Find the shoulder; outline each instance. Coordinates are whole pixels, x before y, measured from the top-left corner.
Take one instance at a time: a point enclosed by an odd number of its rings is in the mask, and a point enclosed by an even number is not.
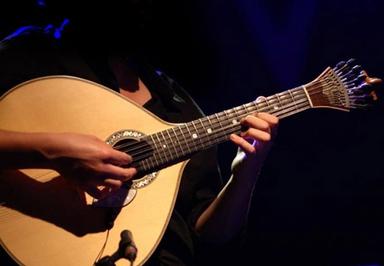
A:
[[[19,51],[44,50],[49,47],[53,46],[55,43],[55,39],[54,35],[53,28],[49,25],[45,27],[34,25],[27,25],[29,26],[24,26],[17,29],[12,33],[0,41],[0,54],[4,54],[9,52],[15,50]]]

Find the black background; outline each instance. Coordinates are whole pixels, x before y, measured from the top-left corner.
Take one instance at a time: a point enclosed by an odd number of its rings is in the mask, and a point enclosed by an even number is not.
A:
[[[162,2],[155,11],[156,28],[152,46],[154,62],[187,89],[207,114],[220,111],[252,100],[261,95],[270,95],[311,81],[326,67],[353,56],[372,75],[384,78],[383,25],[383,1],[332,1],[328,0],[294,1],[199,0],[180,1],[168,0]],[[223,254],[221,264],[254,265],[384,265],[384,207],[384,176],[383,103],[381,99],[374,107],[368,110],[347,113],[331,110],[310,110],[281,121],[278,137],[265,166],[254,194],[246,242],[242,251],[235,254]],[[26,11],[0,19],[2,26],[0,31],[4,37],[15,28],[33,20],[34,16]],[[235,149],[230,143],[219,147],[223,176],[229,176],[229,166]],[[288,27],[293,18],[294,24]],[[269,19],[262,19],[261,14]]]

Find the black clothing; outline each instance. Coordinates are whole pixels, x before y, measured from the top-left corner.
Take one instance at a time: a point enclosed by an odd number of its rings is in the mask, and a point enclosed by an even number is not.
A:
[[[71,75],[94,81],[118,91],[117,83],[108,65],[108,57],[97,53],[89,52],[85,53],[67,48],[63,42],[54,38],[50,32],[38,27],[30,27],[17,35],[0,42],[0,95],[22,82],[33,78],[50,75]],[[196,254],[194,244],[198,239],[193,229],[196,219],[215,197],[221,188],[222,184],[216,160],[216,149],[211,149],[193,156],[184,170],[175,208],[166,232],[159,246],[147,265],[194,265]],[[173,122],[184,122],[193,120],[202,116],[201,111],[185,91],[167,76],[146,66],[136,64],[139,75],[151,92],[153,98],[146,103],[144,107],[166,121]]]

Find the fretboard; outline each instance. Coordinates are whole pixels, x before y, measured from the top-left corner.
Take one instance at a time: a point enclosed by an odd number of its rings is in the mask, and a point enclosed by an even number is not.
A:
[[[310,108],[311,106],[310,100],[304,87],[303,86],[273,95],[268,97],[260,97],[256,100],[252,102],[198,119],[151,135],[146,136],[141,140],[151,146],[151,153],[149,157],[140,161],[136,161],[136,167],[140,173],[145,174],[158,170],[170,165],[186,159],[197,152],[210,148],[220,143],[227,141],[232,133],[239,134],[242,128],[240,121],[248,115],[260,112],[266,112],[275,115],[281,119]]]

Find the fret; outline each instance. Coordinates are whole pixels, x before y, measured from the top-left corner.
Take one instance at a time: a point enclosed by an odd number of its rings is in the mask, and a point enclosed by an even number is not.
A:
[[[153,137],[154,134],[151,134],[150,136],[152,141],[155,146],[155,152],[153,153],[153,157],[157,165],[160,165],[160,163],[157,159],[157,153],[158,155],[157,151],[159,151],[158,146],[157,148],[157,144]]]
[[[171,140],[173,140],[171,134],[170,135],[169,130],[166,130],[167,135],[169,136],[170,142],[172,145],[171,145],[173,148],[175,152],[174,156],[172,156],[172,155],[171,153],[171,158],[174,157],[176,157],[178,154],[179,153],[174,142]]]
[[[290,95],[292,99],[294,104],[295,104],[295,105],[297,109],[297,105],[294,97],[291,90],[288,90],[288,92]]]
[[[267,98],[263,96],[262,98],[266,104],[268,109],[265,111],[269,113],[271,109],[271,106],[268,99]]]
[[[245,106],[247,114],[248,115],[253,114],[255,113],[254,106],[252,103],[249,103],[242,105]]]
[[[152,156],[142,161],[139,166],[146,172],[164,165],[168,163],[177,161],[197,151],[204,150],[222,142],[226,141],[231,133],[239,133],[241,129],[241,120],[246,116],[255,112],[268,112],[282,118],[312,107],[308,103],[308,99],[303,88],[294,88],[285,92],[272,95],[268,97],[259,97],[254,101],[217,113],[176,126],[149,136],[147,142],[154,142],[151,145],[154,150]]]
[[[177,143],[178,141],[178,145],[180,148],[180,152],[183,157],[185,155],[183,147],[178,137],[178,134],[176,132],[176,128],[174,128],[176,127],[172,128],[172,130],[176,139]]]
[[[228,124],[234,124],[235,120],[232,120],[230,117],[229,115],[228,117],[227,110],[224,110],[223,113],[225,117],[225,121],[226,120]]]
[[[215,113],[217,114],[214,114],[215,117],[219,125],[220,129],[220,130],[219,133],[223,127],[220,121],[219,114]]]
[[[201,141],[200,137],[200,133],[195,124],[195,121],[192,121],[191,123],[194,128],[196,132],[197,133],[193,133],[192,135],[192,139],[193,137],[194,141],[197,140],[197,142],[200,142],[201,146],[204,147],[204,145]]]
[[[243,110],[244,108],[245,113],[242,118],[247,116],[249,114],[247,106],[244,104],[242,105],[241,106]]]
[[[151,168],[149,164],[149,159],[144,159],[146,160],[143,160],[141,164],[143,168],[144,171],[146,171],[150,169]],[[147,162],[148,166],[147,168],[145,164],[146,164]]]
[[[163,153],[165,155],[166,161],[170,161],[168,160],[173,157],[172,156],[168,148],[168,143],[164,135],[163,131],[160,132],[160,133],[162,137],[162,138],[164,141],[162,145],[161,144]],[[170,157],[170,158],[168,158],[167,153],[168,151],[168,153]]]
[[[239,106],[232,109],[235,113],[239,121],[241,120],[242,116],[242,114],[239,114],[239,109],[242,109],[239,107]]]
[[[301,97],[305,96],[305,94],[303,90],[303,88],[299,87],[300,88],[296,88],[292,90],[293,93],[295,98],[297,99],[298,98],[303,98]]]
[[[292,98],[290,93],[286,92],[282,93],[279,93],[277,94],[279,98],[279,100],[280,98],[282,102],[282,106],[283,108],[286,104],[287,101],[289,103],[287,104],[293,103]]]
[[[307,105],[302,107],[296,108],[298,107],[291,107],[284,110],[289,112],[284,112],[284,113],[280,115],[280,113],[278,116],[280,119],[294,114],[298,113],[307,109],[309,108],[311,108]]]
[[[208,142],[208,145],[212,144],[211,143],[211,138],[210,136],[212,132],[212,130],[210,126],[207,128],[204,124],[203,120],[204,120],[204,118],[201,118],[197,120],[201,123],[202,127],[202,128],[204,132],[205,138],[208,139],[203,141],[205,142],[203,143]],[[209,123],[210,125],[209,120],[205,119],[208,122],[208,125]]]
[[[230,113],[231,121],[233,125],[235,125],[239,124],[241,119],[238,116],[235,110],[233,109],[231,109],[227,111],[231,112]]]
[[[181,133],[184,140],[184,144],[180,146],[185,147],[188,149],[189,153],[191,153],[191,150],[188,144],[188,141],[182,129],[182,126],[185,126],[186,127],[185,123],[184,125],[182,125],[178,127]]]
[[[164,155],[163,157],[164,152],[162,148],[162,144],[160,139],[159,137],[159,133],[157,133],[153,135],[157,136],[156,137],[158,141],[159,146],[158,151],[159,156],[160,154],[160,164],[162,164],[164,159]]]
[[[279,93],[277,93],[275,94],[279,104],[279,108],[283,107],[283,105],[279,96]]]
[[[278,96],[277,95],[276,93],[275,95],[273,95],[275,99],[276,103],[275,105],[274,103],[273,110],[275,111],[279,110],[281,108],[281,104]]]
[[[189,143],[193,143],[192,149],[189,150],[195,151],[195,149],[197,150],[199,149],[196,149],[195,140],[197,137],[197,135],[196,134],[192,134],[191,130],[189,130],[189,125],[187,124],[186,123],[185,127],[188,131],[188,136],[189,142],[188,141],[187,144],[188,146],[188,142]]]
[[[213,145],[215,142],[216,144],[215,139],[217,135],[217,128],[215,128],[215,126],[213,122],[211,121],[210,117],[212,118],[212,114],[211,116],[208,116],[206,117],[208,122],[209,122],[209,123],[211,130],[210,134],[211,134],[214,136],[211,138],[213,142],[212,141]],[[209,132],[209,129],[208,130]]]
[[[313,107],[312,99],[311,99],[307,89],[305,85],[301,86],[301,87],[311,107]]]
[[[261,108],[259,107],[259,103],[257,102],[257,98],[256,100],[252,101],[252,105],[253,104],[256,111],[256,113],[260,112]]]

